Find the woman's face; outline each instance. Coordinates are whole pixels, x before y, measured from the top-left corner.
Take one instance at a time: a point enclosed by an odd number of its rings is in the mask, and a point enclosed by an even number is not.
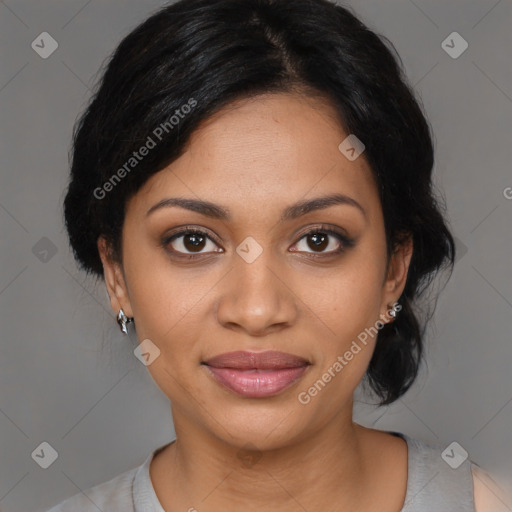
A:
[[[404,286],[411,253],[411,245],[400,247],[387,267],[383,216],[376,186],[364,154],[351,161],[337,148],[349,134],[342,131],[328,105],[296,95],[274,93],[235,103],[204,123],[191,137],[186,152],[168,167],[151,177],[127,205],[122,244],[123,268],[107,259],[103,244],[99,242],[113,308],[135,318],[138,341],[149,339],[161,352],[147,367],[157,384],[171,401],[176,429],[196,428],[234,445],[244,445],[249,441],[264,450],[288,444],[316,433],[334,420],[351,421],[353,392],[366,371],[376,342],[375,326],[390,319],[387,307],[398,299]],[[300,360],[274,359],[274,369],[249,370],[233,360],[223,362],[225,366],[238,366],[238,370],[213,369],[212,357],[236,351],[256,352],[277,351],[297,356]],[[188,205],[171,205],[171,198],[188,199]],[[188,228],[201,231],[197,234],[177,234]],[[323,202],[318,199],[335,196],[339,199]]]

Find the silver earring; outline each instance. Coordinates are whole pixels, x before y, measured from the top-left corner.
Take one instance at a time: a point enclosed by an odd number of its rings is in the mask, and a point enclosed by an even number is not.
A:
[[[122,309],[121,308],[117,316],[117,322],[119,325],[121,330],[125,335],[128,333],[127,328],[127,323],[133,322],[133,318],[129,318],[127,317]]]
[[[388,308],[390,308],[389,313],[389,315],[394,319],[390,321],[394,321],[396,319],[399,310],[396,309],[396,305],[398,305],[398,303],[397,303],[389,305],[388,303]]]

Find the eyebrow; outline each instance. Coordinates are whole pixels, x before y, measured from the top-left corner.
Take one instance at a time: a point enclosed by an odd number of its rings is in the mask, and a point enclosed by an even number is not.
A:
[[[300,201],[286,208],[281,215],[280,221],[292,220],[316,210],[324,209],[338,204],[351,206],[357,208],[363,215],[366,219],[366,212],[362,206],[354,199],[348,196],[341,194],[333,194],[326,196],[312,199]],[[165,198],[154,205],[147,211],[146,217],[158,210],[163,208],[178,207],[193,211],[210,218],[228,221],[231,217],[230,210],[208,201],[185,198]]]

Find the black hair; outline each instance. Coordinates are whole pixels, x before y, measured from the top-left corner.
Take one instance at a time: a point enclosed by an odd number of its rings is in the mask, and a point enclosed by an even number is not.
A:
[[[160,9],[124,38],[108,62],[90,104],[75,127],[70,182],[64,202],[65,223],[76,260],[87,273],[102,277],[103,270],[97,247],[98,236],[106,236],[114,258],[122,263],[121,238],[126,203],[149,178],[181,155],[192,132],[206,119],[235,100],[262,94],[299,91],[327,99],[339,115],[345,132],[356,135],[365,145],[364,155],[372,170],[378,187],[384,217],[388,256],[406,236],[412,237],[414,248],[406,284],[400,302],[402,309],[394,322],[381,328],[366,376],[382,405],[392,403],[406,392],[416,379],[424,350],[425,321],[421,322],[413,307],[441,266],[454,267],[455,246],[432,184],[434,153],[430,127],[406,78],[401,61],[390,41],[369,29],[346,8],[326,0],[182,0]],[[143,146],[152,147],[143,158],[136,157]]]

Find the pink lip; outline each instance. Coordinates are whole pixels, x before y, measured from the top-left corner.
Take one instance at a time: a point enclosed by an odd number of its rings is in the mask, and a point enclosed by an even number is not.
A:
[[[300,357],[282,352],[270,351],[256,353],[239,351],[224,354],[211,358],[204,363],[212,376],[221,384],[238,394],[247,397],[264,397],[276,395],[291,385],[300,378],[309,365],[308,361]]]

